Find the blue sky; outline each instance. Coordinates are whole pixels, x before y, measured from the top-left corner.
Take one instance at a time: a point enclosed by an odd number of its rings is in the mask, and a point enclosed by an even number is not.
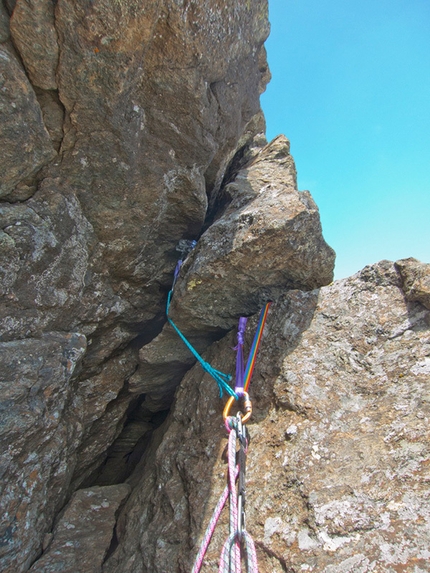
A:
[[[319,206],[325,239],[337,252],[335,276],[341,278],[351,275],[365,266],[383,259],[395,260],[411,256],[430,263],[430,0],[269,0],[270,36],[266,43],[272,79],[261,101],[266,116],[268,140],[283,132],[289,139],[298,172],[299,189],[310,191]]]

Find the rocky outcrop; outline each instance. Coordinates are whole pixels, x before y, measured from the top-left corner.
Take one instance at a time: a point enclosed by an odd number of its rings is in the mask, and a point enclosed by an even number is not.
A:
[[[255,155],[223,190],[222,208],[216,219],[203,235],[183,265],[175,287],[169,314],[181,331],[199,352],[234,326],[240,316],[254,314],[268,300],[276,300],[286,289],[297,288],[308,290],[330,283],[333,277],[334,252],[325,242],[322,235],[318,209],[309,193],[297,191],[296,172],[288,141],[284,136],[279,136]],[[166,324],[161,334],[139,351],[140,366],[130,380],[130,389],[135,392],[145,393],[148,407],[160,409],[169,405],[168,399],[186,371],[196,359],[181,341],[170,324]]]
[[[403,289],[408,300],[421,302],[426,308],[430,309],[430,278],[429,265],[412,258],[407,259],[403,259],[396,262],[396,268],[399,272],[403,283]]]
[[[223,190],[226,205],[215,221],[203,235],[181,270],[183,279],[178,281],[169,314],[183,330],[228,331],[242,314],[255,314],[266,300],[275,300],[284,290],[297,288],[309,290],[332,282],[335,253],[323,240],[318,209],[309,192],[298,192],[295,166],[290,151],[289,141],[283,136],[279,136],[259,152],[236,176]]]
[[[138,365],[138,349],[158,335],[163,325],[165,300],[176,262],[175,247],[180,238],[197,238],[203,229],[209,205],[215,203],[228,166],[238,151],[242,154],[255,135],[265,130],[258,99],[269,77],[263,44],[268,33],[267,2],[259,0],[226,2],[213,1],[180,3],[168,0],[148,2],[57,2],[17,0],[0,4],[1,142],[0,269],[1,282],[0,339],[2,366],[2,410],[7,413],[0,438],[2,446],[0,553],[3,572],[24,572],[41,551],[43,535],[51,530],[55,515],[77,487],[91,484],[108,454],[119,455],[112,445],[125,426],[130,438],[121,437],[124,449],[141,442],[145,433],[156,426],[138,394],[129,391],[129,380]],[[69,353],[79,359],[68,368]],[[9,365],[20,362],[20,367],[14,370]]]
[[[249,527],[257,541],[262,572],[297,571],[420,571],[425,567],[428,510],[426,493],[428,361],[428,266],[412,259],[373,266],[349,280],[316,290],[332,280],[334,253],[323,240],[317,207],[308,192],[299,192],[288,141],[282,136],[267,145],[258,97],[269,78],[263,43],[268,33],[267,0],[136,1],[7,0],[0,3],[0,112],[1,116],[0,253],[0,569],[5,573],[56,571],[130,573],[187,571],[224,474],[222,426],[216,388],[166,322],[165,307],[182,238],[198,242],[184,263],[174,290],[170,315],[198,349],[221,370],[233,373],[234,326],[239,315],[253,315],[266,299],[275,299],[252,389],[255,408],[249,464]],[[214,541],[207,565],[214,571],[222,530]]]
[[[417,302],[405,301],[401,280],[392,263],[383,262],[333,285],[308,292],[294,290],[287,293],[271,308],[252,388],[254,412],[249,428],[251,435],[247,468],[247,526],[255,540],[262,573],[291,571],[336,572],[427,571],[429,559],[430,504],[428,499],[430,362],[429,310]],[[222,405],[215,386],[197,366],[189,372],[182,383],[161,443],[156,452],[142,463],[132,480],[139,480],[118,523],[119,546],[104,566],[104,573],[189,571],[212,510],[225,484],[226,463],[225,456],[226,434],[221,415]],[[212,345],[206,357],[216,366],[234,368],[234,335]],[[217,571],[220,547],[227,535],[226,515],[207,556],[205,571]]]

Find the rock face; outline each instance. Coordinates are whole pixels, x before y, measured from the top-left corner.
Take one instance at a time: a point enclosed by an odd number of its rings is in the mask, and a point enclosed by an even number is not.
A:
[[[26,76],[14,51],[8,43],[0,44],[0,97],[2,153],[0,160],[0,168],[2,175],[2,179],[0,183],[0,197],[7,197],[17,186],[36,173],[49,161],[55,156],[48,132],[43,122],[41,110],[34,91]]]
[[[201,352],[211,342],[233,327],[240,316],[254,314],[268,300],[274,300],[288,288],[310,289],[330,283],[333,277],[334,252],[323,240],[318,210],[310,194],[297,191],[295,164],[290,154],[288,141],[284,136],[280,136],[256,154],[224,189],[224,207],[216,220],[203,235],[183,265],[175,287],[169,315],[187,338]],[[171,325],[167,324],[159,336],[139,351],[140,366],[130,380],[131,391],[147,393],[147,404],[155,408],[161,396],[168,397],[195,359],[178,337]]]
[[[287,571],[423,571],[428,558],[426,476],[427,438],[429,266],[412,259],[376,266],[347,281],[317,290],[332,280],[334,253],[323,240],[317,207],[308,192],[299,192],[288,142],[282,135],[267,145],[259,97],[269,78],[263,43],[269,31],[266,0],[123,0],[6,0],[0,3],[0,296],[0,570],[5,573],[61,571],[119,573],[187,571],[224,472],[220,403],[215,385],[208,378],[166,321],[165,306],[178,256],[176,246],[181,239],[198,241],[176,281],[170,315],[198,349],[222,371],[233,372],[234,327],[239,315],[253,315],[267,298],[275,301],[253,387],[255,410],[249,468],[249,527],[256,539],[263,572]],[[214,571],[221,532],[210,551],[209,566]]]
[[[59,47],[58,36],[55,24],[54,4],[45,0],[33,0],[29,2],[18,0],[13,11],[10,24],[13,40],[18,49],[32,84],[43,90],[57,90],[56,73],[59,57]]]
[[[86,346],[85,337],[79,334],[66,335],[58,333],[49,333],[38,339],[31,338],[1,343],[1,365],[0,374],[1,396],[1,477],[2,539],[1,549],[2,571],[26,570],[39,549],[44,534],[50,530],[53,519],[65,501],[65,484],[69,484],[73,470],[70,456],[77,448],[82,437],[82,427],[78,420],[73,419],[73,409],[69,405],[80,398],[74,395],[74,385],[70,382],[77,363],[84,353]],[[14,566],[16,555],[22,555],[19,565]]]
[[[430,370],[430,311],[417,302],[406,302],[400,279],[392,263],[383,262],[330,286],[308,292],[292,290],[272,306],[251,391],[254,404],[247,470],[247,527],[255,540],[262,573],[292,571],[334,572],[409,571],[428,571],[430,532],[429,468]],[[104,566],[103,572],[189,571],[209,518],[225,485],[226,462],[225,457],[226,434],[221,415],[222,405],[215,387],[196,366],[188,373],[180,387],[164,436],[155,454],[145,460],[136,475],[143,474],[118,522],[119,546]],[[211,347],[207,357],[217,367],[233,366],[233,334]],[[220,547],[228,534],[225,518],[210,547],[204,571],[217,571]]]
[[[203,228],[209,203],[214,203],[229,164],[239,150],[242,154],[255,136],[265,130],[258,99],[269,78],[263,43],[268,33],[267,2],[261,0],[181,3],[168,0],[145,2],[84,2],[33,0],[0,3],[1,150],[0,263],[1,288],[0,337],[2,368],[2,411],[6,412],[0,436],[3,457],[1,486],[0,567],[4,572],[25,572],[41,551],[43,535],[51,530],[55,515],[78,486],[90,483],[125,424],[130,438],[121,437],[124,447],[141,443],[142,436],[154,425],[139,395],[129,391],[129,380],[138,365],[138,349],[158,335],[163,325],[165,300],[176,262],[175,246],[180,239],[198,237]],[[127,419],[136,414],[132,431]]]
[[[52,539],[48,539],[48,546],[43,555],[30,570],[33,573],[70,573],[100,571],[113,536],[113,531],[116,521],[116,514],[121,504],[130,492],[130,487],[125,484],[115,486],[99,487],[82,489],[75,493],[63,513],[60,520],[53,530]]]

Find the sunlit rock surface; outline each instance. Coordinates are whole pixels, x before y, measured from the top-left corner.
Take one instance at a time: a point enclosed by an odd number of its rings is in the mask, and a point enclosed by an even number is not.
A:
[[[223,191],[220,210],[215,221],[202,236],[182,267],[174,290],[169,316],[200,353],[212,341],[234,326],[240,316],[253,314],[269,300],[275,300],[287,289],[298,288],[309,290],[332,282],[335,253],[323,239],[318,209],[309,193],[297,191],[296,172],[288,141],[284,136],[280,136],[259,151],[234,177]],[[160,335],[139,351],[140,366],[130,381],[131,390],[148,393],[148,401],[162,392],[166,396],[170,396],[184,373],[195,360],[169,323]]]
[[[365,269],[353,277],[310,292],[294,290],[284,295],[271,309],[251,390],[255,410],[249,428],[251,434],[247,470],[247,527],[255,541],[262,573],[293,571],[333,572],[427,571],[430,557],[429,441],[430,353],[429,310],[418,302],[406,302],[401,281],[392,263],[384,262]],[[195,366],[183,380],[160,446],[139,468],[133,479],[139,480],[119,521],[119,546],[102,571],[189,571],[210,516],[226,483],[226,432],[222,422],[222,404],[214,383]],[[211,347],[206,356],[217,367],[234,369],[233,334]],[[220,548],[228,534],[226,514],[209,550],[206,571],[217,571]]]
[[[403,288],[408,300],[421,302],[424,306],[430,309],[430,264],[421,263],[421,262],[413,258],[403,259],[396,262],[396,267],[400,274],[403,282]]]
[[[203,235],[184,266],[174,294],[170,314],[181,328],[202,330],[229,329],[236,323],[239,316],[253,314],[268,300],[275,300],[279,294],[287,289],[299,288],[307,291],[332,282],[335,253],[323,240],[318,208],[309,193],[297,191],[296,172],[288,140],[283,136],[279,136],[261,150],[224,190],[224,201],[226,205],[215,221]]]
[[[233,328],[239,315],[253,315],[268,298],[274,300],[252,389],[254,405],[248,477],[247,525],[256,540],[262,573],[283,571],[421,573],[429,562],[428,481],[429,266],[412,259],[372,266],[353,278],[316,290],[332,280],[334,254],[322,237],[317,207],[308,192],[299,192],[288,142],[282,135],[267,145],[259,97],[270,77],[263,45],[269,31],[266,0],[138,1],[6,0],[0,4],[0,296],[0,570],[5,573],[42,572],[171,573],[188,571],[208,516],[224,483],[224,433],[217,387],[197,365],[184,377],[195,361],[166,321],[165,306],[178,256],[177,245],[181,239],[197,239],[197,246],[184,263],[172,300],[171,315],[196,347],[221,371],[234,373]],[[208,570],[217,570],[219,544],[226,534],[221,528],[210,551]]]

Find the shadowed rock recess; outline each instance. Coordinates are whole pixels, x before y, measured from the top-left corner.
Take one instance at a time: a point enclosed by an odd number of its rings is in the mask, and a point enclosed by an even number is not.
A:
[[[0,570],[4,573],[188,573],[210,515],[225,484],[225,432],[218,389],[166,321],[165,308],[182,239],[198,241],[181,268],[172,299],[170,316],[208,362],[224,372],[234,373],[235,326],[240,315],[250,316],[247,348],[263,302],[273,301],[250,391],[254,406],[247,470],[247,528],[255,539],[261,573],[430,572],[429,426],[430,404],[430,266],[411,258],[393,263],[384,261],[331,285],[335,254],[323,239],[317,206],[308,191],[299,192],[288,140],[282,136],[267,144],[259,97],[270,77],[263,45],[269,31],[266,0],[57,0],[1,0],[0,5],[0,293]],[[220,547],[228,532],[227,518],[224,514],[205,561],[204,571],[217,572]]]

